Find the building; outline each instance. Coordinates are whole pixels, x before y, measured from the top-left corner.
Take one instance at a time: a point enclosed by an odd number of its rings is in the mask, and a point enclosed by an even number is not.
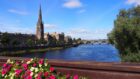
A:
[[[45,33],[44,38],[44,40],[48,42],[53,42],[51,41],[55,42],[55,43],[60,45],[65,44],[65,37],[64,33],[57,33],[56,32],[49,34],[50,33]]]
[[[65,43],[68,44],[72,44],[72,38],[70,36],[66,36],[64,39]]]
[[[58,41],[64,41],[64,37],[65,37],[64,33],[57,33],[55,32],[50,35],[53,37]]]
[[[49,33],[45,33],[44,36],[44,40],[48,42],[52,40],[53,40],[53,38]]]
[[[36,34],[36,38],[39,40],[43,40],[44,38],[44,25],[42,19],[42,14],[41,7],[40,5],[39,13],[38,22],[37,23]]]
[[[37,40],[44,40],[50,44],[54,44],[53,45],[55,44],[60,45],[64,45],[65,43],[69,44],[72,43],[72,38],[70,37],[65,37],[64,33],[57,33],[55,32],[51,34],[47,33],[44,33],[44,25],[42,19],[42,14],[41,7],[40,5],[39,14],[36,30],[36,36]]]

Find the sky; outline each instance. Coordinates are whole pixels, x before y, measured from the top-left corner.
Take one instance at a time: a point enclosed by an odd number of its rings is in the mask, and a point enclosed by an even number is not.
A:
[[[39,7],[41,4],[43,18],[44,28],[45,32],[50,32],[50,33],[54,32],[58,32],[59,33],[63,32],[66,34],[64,35],[69,35],[73,37],[74,38],[79,38],[91,40],[94,39],[105,39],[107,38],[107,34],[113,29],[114,25],[113,23],[116,18],[117,15],[121,9],[127,9],[135,6],[140,5],[140,0],[0,0],[0,31],[2,32],[19,33],[31,34],[35,34],[36,30],[36,26],[38,18]]]

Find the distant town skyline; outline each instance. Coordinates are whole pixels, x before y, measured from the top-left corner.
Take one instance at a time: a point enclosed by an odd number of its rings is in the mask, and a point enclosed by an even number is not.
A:
[[[42,8],[42,12],[43,20],[45,28],[44,27],[45,32],[63,32],[67,35],[69,35],[73,37],[74,38],[91,39],[105,39],[108,37],[105,35],[111,31],[113,27],[113,23],[116,18],[117,14],[118,14],[120,9],[127,9],[134,6],[140,5],[140,0],[93,0],[1,0],[0,3],[1,6],[0,11],[0,31],[3,32],[10,32],[15,33],[13,32],[30,33],[35,34],[36,28],[36,23],[38,19],[38,12],[40,4],[41,4]]]

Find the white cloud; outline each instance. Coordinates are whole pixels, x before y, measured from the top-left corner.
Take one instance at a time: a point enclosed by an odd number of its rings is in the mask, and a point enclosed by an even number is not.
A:
[[[70,30],[69,34],[85,34],[89,32],[88,30],[79,28],[78,29],[74,29]]]
[[[129,4],[133,4],[137,6],[138,5],[140,5],[140,0],[127,0],[126,3]]]
[[[52,24],[44,24],[44,27],[48,29],[56,29],[58,27],[56,25]]]
[[[67,0],[63,5],[63,7],[70,8],[79,8],[83,6],[82,2],[79,1],[81,0]]]
[[[26,11],[24,11],[13,9],[9,9],[8,12],[21,15],[27,15],[30,14]]]
[[[70,32],[66,32],[66,35],[69,35],[75,38],[79,38],[91,40],[94,39],[107,39],[107,34],[112,30],[110,29],[95,29],[97,30],[93,29],[95,30],[86,29],[82,28],[84,29],[81,28],[79,29],[77,29],[73,30],[75,29],[68,31]]]
[[[28,28],[22,27],[17,26],[9,24],[5,25],[6,24],[0,24],[0,29],[1,27],[0,31],[3,32],[15,33],[19,33],[30,34],[34,34],[35,33],[35,29]]]

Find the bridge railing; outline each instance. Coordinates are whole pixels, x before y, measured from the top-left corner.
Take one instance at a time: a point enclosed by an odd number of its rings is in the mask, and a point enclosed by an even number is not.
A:
[[[87,77],[87,78],[92,79],[140,79],[140,63],[104,63],[98,62],[82,61],[73,61],[57,60],[49,60],[49,64],[51,64],[57,71],[65,74],[67,73],[72,74],[76,74]],[[1,65],[6,62],[7,59],[20,60],[18,61],[22,60],[27,59],[29,58],[15,57],[0,57],[0,65]]]

